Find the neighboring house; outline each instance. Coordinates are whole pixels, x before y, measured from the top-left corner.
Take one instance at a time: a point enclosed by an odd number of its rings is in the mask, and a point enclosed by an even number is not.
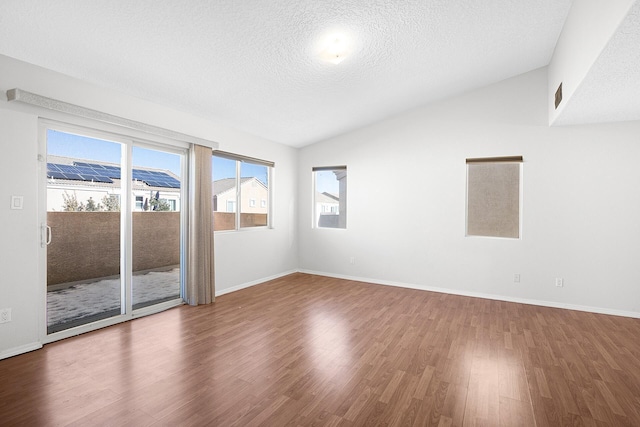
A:
[[[316,204],[316,211],[320,214],[332,214],[336,215],[339,214],[339,198],[337,195],[327,192],[317,192],[315,200]]]
[[[119,165],[110,163],[83,160],[58,156],[48,156],[47,171],[47,211],[64,211],[65,198],[72,197],[86,206],[90,198],[94,203],[103,205],[103,210],[107,210],[104,201],[105,197],[115,199],[119,207],[121,190]],[[137,211],[153,210],[153,199],[166,202],[170,211],[180,211],[180,182],[178,177],[170,171],[143,167],[136,167],[132,172],[133,177],[132,190],[134,196],[135,204],[132,210]]]
[[[340,199],[337,195],[327,192],[316,192],[315,202],[316,206],[315,213],[316,214],[315,223],[320,226],[328,226],[333,227],[337,226],[337,219],[340,213],[339,204]],[[323,220],[321,221],[321,216]]]
[[[253,213],[268,214],[268,189],[261,181],[254,177],[243,177],[240,185],[242,213]],[[214,211],[219,212],[237,212],[236,183],[235,178],[227,178],[213,181],[213,197]]]

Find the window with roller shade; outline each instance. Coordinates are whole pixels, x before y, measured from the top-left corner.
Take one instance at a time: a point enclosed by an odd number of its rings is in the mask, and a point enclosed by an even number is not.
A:
[[[521,198],[522,156],[513,156],[509,157],[471,158],[466,160],[467,168],[466,235],[509,238],[520,238],[521,230]]]

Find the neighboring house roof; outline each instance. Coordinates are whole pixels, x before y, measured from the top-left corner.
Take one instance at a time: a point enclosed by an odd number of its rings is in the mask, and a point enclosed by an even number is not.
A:
[[[235,189],[236,182],[235,178],[226,178],[213,181],[213,194],[216,196],[231,190]],[[266,189],[268,188],[261,181],[254,177],[242,177],[241,180],[241,186],[251,181],[255,181],[257,182]]]
[[[316,203],[322,203],[335,204],[339,202],[339,197],[333,194],[326,192],[317,192],[316,195]]]
[[[121,176],[121,170],[119,165],[105,162],[83,161],[76,159],[54,156],[48,156],[47,171],[47,178],[57,180],[62,180],[67,182],[79,181],[95,183],[99,183],[105,185],[113,184],[115,180],[119,180]],[[136,166],[132,171],[132,179],[147,186],[157,188],[180,188],[180,182],[178,177],[170,171]]]

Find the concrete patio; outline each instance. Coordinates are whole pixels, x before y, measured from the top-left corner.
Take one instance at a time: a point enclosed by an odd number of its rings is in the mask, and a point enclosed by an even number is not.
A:
[[[66,288],[51,291],[47,291],[47,324],[49,333],[55,332],[86,323],[119,314],[120,308],[120,278],[115,278],[97,280],[87,283],[75,284]],[[180,297],[180,271],[178,267],[165,271],[153,271],[142,274],[133,274],[133,307],[137,308]]]

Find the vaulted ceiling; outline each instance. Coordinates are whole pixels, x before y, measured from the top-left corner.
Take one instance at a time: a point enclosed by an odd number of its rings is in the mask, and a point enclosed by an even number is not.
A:
[[[112,0],[95,3],[82,0],[5,0],[0,3],[0,53],[95,84],[169,106],[291,146],[303,146],[366,125],[401,112],[548,65],[571,5],[571,0],[484,1],[468,0],[281,0],[268,2],[255,0],[192,0],[183,2],[150,0]],[[336,54],[325,43],[338,40],[343,50]],[[338,54],[342,62],[331,61]]]

